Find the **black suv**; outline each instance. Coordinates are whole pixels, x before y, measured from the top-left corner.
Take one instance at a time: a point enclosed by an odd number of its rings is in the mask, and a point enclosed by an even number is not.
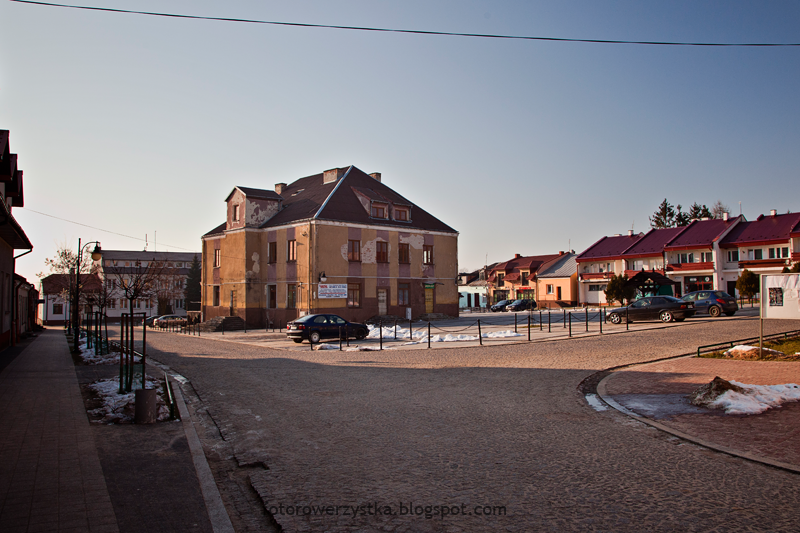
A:
[[[521,311],[529,310],[535,308],[535,301],[528,299],[519,299],[514,301],[505,308],[506,311],[516,312]]]
[[[512,303],[514,301],[510,300],[501,300],[490,307],[490,311],[493,312],[497,312],[504,311],[508,305]]]

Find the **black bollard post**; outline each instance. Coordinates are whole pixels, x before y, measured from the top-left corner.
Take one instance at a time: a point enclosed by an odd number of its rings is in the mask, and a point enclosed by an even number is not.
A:
[[[529,313],[528,318],[528,341],[532,340],[531,339],[531,317]]]
[[[482,340],[482,336],[480,320],[479,318],[477,322],[478,325],[479,343],[481,346],[483,345]]]
[[[339,326],[339,351],[342,351],[342,326]]]
[[[539,319],[540,331],[543,331],[543,324],[542,315],[542,311],[540,308],[539,313]]]
[[[569,337],[572,337],[571,318],[571,310],[568,314],[569,330]]]
[[[586,307],[585,310],[585,316],[586,332],[589,332],[589,322],[588,307]]]
[[[378,323],[379,329],[379,350],[382,350],[383,340],[382,328],[382,324],[379,320],[379,325]]]
[[[552,332],[551,331],[551,313],[549,309],[548,311],[548,333]]]
[[[566,319],[567,321],[566,311],[567,310],[563,309],[563,317],[562,321],[564,329],[565,328],[567,328]]]
[[[601,335],[603,334],[603,330],[604,316],[603,310],[601,307],[599,314],[600,333]]]
[[[428,347],[430,350],[431,344],[430,322],[428,322]]]
[[[518,333],[517,328],[517,313],[514,313],[514,324],[515,328],[514,332],[517,333]]]
[[[626,308],[626,331],[629,330],[629,321],[628,319],[629,315],[629,311],[627,306]]]
[[[409,341],[412,341],[413,343],[413,325],[412,320],[409,319]]]

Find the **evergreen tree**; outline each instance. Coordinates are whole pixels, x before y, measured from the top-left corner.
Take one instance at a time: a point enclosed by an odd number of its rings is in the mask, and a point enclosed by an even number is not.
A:
[[[622,304],[626,301],[629,302],[633,297],[635,293],[635,288],[626,286],[628,279],[627,275],[624,274],[620,276],[612,275],[604,292],[607,302],[612,305],[616,300]]]
[[[759,293],[760,287],[760,280],[758,276],[747,269],[744,269],[736,282],[736,290],[744,297],[751,299],[754,295]]]
[[[696,202],[694,202],[690,208],[688,215],[689,219],[714,218],[710,210],[705,204],[701,205]]]
[[[682,211],[682,207],[680,204],[676,206],[675,226],[680,227],[687,226],[691,222],[692,218],[687,212]]]
[[[658,229],[665,228],[674,227],[676,214],[674,207],[665,199],[660,205],[658,209],[650,219],[651,227]]]
[[[201,265],[195,253],[188,273],[184,295],[186,302],[186,309],[189,311],[196,311],[200,310],[201,303]]]

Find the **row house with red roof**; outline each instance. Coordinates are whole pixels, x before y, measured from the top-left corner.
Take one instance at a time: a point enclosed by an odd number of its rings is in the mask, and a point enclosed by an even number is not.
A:
[[[606,304],[604,291],[611,276],[627,274],[629,278],[643,270],[660,272],[676,283],[673,288],[663,290],[679,295],[698,290],[715,289],[736,295],[735,286],[739,275],[746,268],[757,274],[777,273],[800,258],[800,213],[779,215],[773,210],[769,216],[762,215],[750,223],[742,216],[731,218],[694,220],[688,226],[673,228],[653,229],[646,233],[619,235],[603,238],[577,256],[580,304]]]
[[[281,324],[310,313],[335,313],[348,320],[360,322],[380,314],[416,318],[424,314],[458,315],[457,231],[383,183],[380,173],[368,174],[353,166],[332,169],[289,183],[278,183],[273,190],[235,186],[226,199],[226,221],[203,236],[202,267],[202,305],[203,321],[219,316],[239,316],[249,325],[263,327],[265,323]]]
[[[490,303],[496,303],[503,300],[528,299],[536,301],[539,306],[571,305],[577,302],[577,273],[574,254],[561,251],[557,254],[530,256],[515,255],[513,259],[495,265],[488,270],[487,285]],[[539,279],[546,274],[548,278]]]

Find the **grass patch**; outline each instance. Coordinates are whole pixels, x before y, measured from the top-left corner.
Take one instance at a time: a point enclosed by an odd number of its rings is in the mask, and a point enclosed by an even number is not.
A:
[[[763,347],[780,352],[782,354],[766,354],[761,358],[753,359],[747,358],[751,360],[778,361],[800,361],[800,337],[793,337],[785,340],[765,341]],[[703,354],[699,357],[707,358],[732,359],[724,354],[727,349],[717,351]],[[749,344],[757,347],[757,342]]]

